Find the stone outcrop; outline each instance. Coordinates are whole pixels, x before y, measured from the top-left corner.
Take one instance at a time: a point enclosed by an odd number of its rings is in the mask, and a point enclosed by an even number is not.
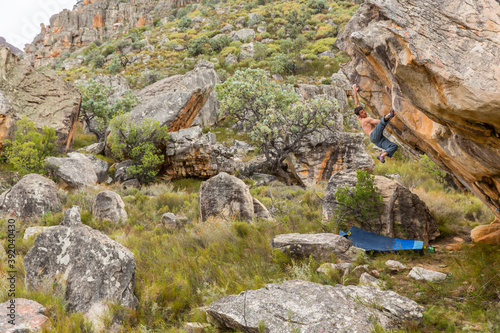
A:
[[[405,0],[369,0],[360,6],[335,44],[352,58],[342,69],[352,83],[358,83],[361,88],[360,95],[376,115],[381,116],[392,108],[396,109],[396,117],[387,128],[400,141],[420,152],[424,152],[444,170],[451,173],[464,185],[476,194],[492,209],[498,222],[500,215],[500,20],[497,14],[500,10],[500,2],[493,0],[486,0],[478,2],[440,2],[424,0],[413,1]],[[493,232],[498,232],[499,228],[492,228]]]
[[[241,180],[224,172],[222,172],[208,180],[201,183],[199,194],[199,202],[200,216],[204,222],[207,218],[221,216],[227,218],[237,217],[243,220],[250,221],[254,218],[254,202],[247,185]]]
[[[7,333],[42,332],[42,328],[49,318],[45,315],[47,311],[45,307],[37,302],[31,300],[20,298],[14,298],[0,304],[0,331]],[[12,319],[15,324],[15,326],[8,322]],[[12,312],[12,307],[14,307]]]
[[[303,259],[312,256],[316,259],[326,261],[331,260],[333,255],[337,258],[346,261],[353,261],[358,253],[365,251],[352,245],[352,241],[342,236],[330,233],[312,234],[303,234],[293,233],[291,234],[282,234],[277,236],[272,240],[271,245],[272,247],[280,250],[291,257],[297,259]]]
[[[392,291],[381,291],[367,285],[362,286],[324,285],[298,280],[294,280],[278,284],[269,284],[264,288],[256,290],[249,290],[236,295],[230,295],[210,304],[207,310],[208,314],[221,329],[229,328],[244,332],[259,332],[259,323],[265,325],[265,332],[272,333],[297,332],[373,332],[373,318],[386,330],[395,329],[402,326],[405,321],[413,321],[420,322],[424,308],[415,302]]]
[[[36,127],[40,129],[45,126],[54,128],[58,137],[58,144],[61,150],[67,150],[73,142],[73,137],[78,118],[81,97],[78,91],[50,70],[35,71],[33,67],[17,58],[8,48],[0,45],[0,149],[3,149],[3,143],[5,139],[12,137],[15,130],[15,122],[25,116],[34,123]]]
[[[63,188],[77,189],[84,186],[88,186],[97,184],[98,180],[97,174],[93,162],[83,154],[77,153],[71,153],[69,157],[64,158],[52,157],[47,157],[44,162],[47,170],[50,174],[58,179]]]
[[[65,10],[51,17],[49,26],[41,25],[41,31],[25,49],[27,57],[36,67],[45,66],[53,63],[61,56],[75,49],[90,45],[94,41],[110,38],[114,39],[133,28],[137,28],[153,23],[154,19],[168,17],[170,9],[192,3],[200,2],[197,0],[166,0],[154,1],[146,0],[134,1],[112,0],[86,0],[77,2],[72,10]]]
[[[440,235],[436,221],[430,213],[426,205],[419,197],[397,182],[388,178],[381,176],[375,176],[374,184],[378,189],[378,193],[382,195],[384,205],[383,208],[380,221],[375,221],[371,222],[375,230],[380,230],[380,234],[390,237],[419,240],[423,241],[426,244]],[[356,172],[351,170],[339,172],[333,175],[329,181],[325,193],[325,197],[323,203],[323,215],[325,219],[332,219],[337,205],[335,193],[338,187],[346,186],[350,187],[354,187],[357,181]]]
[[[340,128],[341,120],[336,131],[325,130],[308,136],[306,144],[287,156],[286,162],[289,168],[302,185],[307,187],[314,186],[319,180],[329,180],[334,173],[344,170],[353,169],[358,169],[366,171],[371,171],[375,166],[371,157],[365,150],[363,142],[364,134],[343,132]],[[336,114],[341,118],[340,114]]]
[[[217,121],[219,104],[216,98],[214,89],[216,84],[220,82],[217,74],[214,69],[214,65],[207,61],[201,60],[196,64],[195,69],[183,75],[175,75],[159,81],[143,89],[137,94],[141,102],[128,115],[131,122],[139,123],[145,118],[150,118],[168,127],[169,132],[177,131],[181,129],[188,128],[194,125],[208,126],[213,125]]]
[[[92,208],[92,215],[98,219],[106,219],[116,223],[121,222],[119,221],[125,222],[127,218],[127,213],[125,209],[125,204],[122,199],[120,195],[112,191],[102,191],[97,194],[94,200]]]
[[[61,210],[62,206],[58,196],[56,184],[51,180],[40,175],[36,174],[28,174],[22,178],[19,182],[10,189],[0,195],[0,214],[3,216],[12,216],[24,219],[40,219],[44,213],[51,212],[57,212]]]
[[[64,220],[61,224],[38,235],[33,246],[26,255],[23,262],[25,267],[27,288],[39,291],[59,293],[64,290],[63,296],[68,306],[68,311],[79,311],[85,313],[102,306],[107,301],[116,302],[128,307],[137,308],[138,301],[134,294],[135,276],[135,262],[133,253],[120,244],[112,240],[108,236],[81,223],[78,207],[74,207],[66,211]]]
[[[170,133],[170,138],[166,145],[166,156],[164,166],[166,175],[171,179],[188,177],[203,178],[209,178],[218,174],[219,172],[234,173],[235,167],[232,150],[216,142],[215,134],[211,133],[203,133],[201,127],[196,126],[190,128]]]
[[[310,100],[318,97],[325,98],[333,102],[337,103],[339,112],[345,112],[348,108],[348,101],[346,92],[343,85],[337,87],[338,82],[333,83],[330,85],[318,85],[302,84],[298,84],[295,91],[306,100]],[[339,76],[341,74],[333,74]]]

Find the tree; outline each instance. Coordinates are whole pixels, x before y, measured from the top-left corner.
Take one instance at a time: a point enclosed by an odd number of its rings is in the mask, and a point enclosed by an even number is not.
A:
[[[151,119],[145,119],[138,125],[131,122],[125,114],[114,119],[111,123],[111,134],[109,140],[113,156],[119,160],[123,160],[128,157],[136,163],[127,169],[128,173],[139,180],[142,183],[148,183],[154,180],[158,172],[158,168],[164,160],[161,147],[169,137],[167,126],[160,126],[158,121],[154,121]]]
[[[335,214],[338,228],[349,228],[353,225],[371,232],[380,233],[382,225],[381,220],[381,216],[383,209],[383,203],[382,196],[377,192],[377,188],[374,184],[374,176],[372,176],[365,171],[357,170],[357,181],[354,188],[350,188],[346,186],[338,188],[335,194],[337,203],[335,210]]]
[[[304,145],[308,136],[319,131],[326,125],[333,125],[330,114],[334,106],[332,102],[321,99],[316,99],[306,103],[299,102],[299,97],[291,85],[281,85],[269,79],[269,75],[266,71],[259,69],[247,69],[243,71],[238,71],[230,78],[216,87],[217,96],[221,103],[221,111],[227,115],[235,118],[240,124],[250,129],[249,136],[265,155],[267,166],[273,171],[284,177],[289,184],[290,178],[282,168],[282,163],[289,153],[296,151]]]
[[[55,152],[57,137],[54,129],[49,127],[44,126],[41,133],[36,129],[34,122],[29,120],[25,115],[16,124],[17,129],[14,134],[14,139],[4,141],[7,147],[4,153],[9,163],[12,163],[22,174],[35,173],[44,173],[43,160]]]
[[[80,111],[81,117],[86,124],[90,132],[96,135],[98,141],[103,141],[105,132],[111,120],[116,116],[123,113],[129,112],[139,101],[137,97],[133,92],[129,91],[120,98],[113,101],[109,101],[109,97],[112,93],[112,88],[99,83],[92,79],[90,79],[86,85],[82,84],[77,86],[82,95],[82,99]]]

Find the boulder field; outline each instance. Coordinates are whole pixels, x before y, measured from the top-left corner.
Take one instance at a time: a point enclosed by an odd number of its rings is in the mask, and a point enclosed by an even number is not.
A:
[[[352,58],[342,69],[352,83],[357,83],[361,89],[360,95],[376,116],[381,116],[394,108],[396,117],[387,128],[399,141],[428,156],[484,201],[496,215],[496,222],[489,226],[484,226],[472,234],[475,241],[500,243],[500,147],[500,17],[500,2],[492,0],[469,2],[440,2],[425,0],[367,0],[359,8],[337,40],[335,44]]]

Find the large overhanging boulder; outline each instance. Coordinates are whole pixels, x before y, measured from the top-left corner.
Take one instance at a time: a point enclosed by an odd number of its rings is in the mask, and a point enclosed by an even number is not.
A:
[[[130,120],[135,123],[139,123],[145,118],[150,118],[168,127],[169,132],[176,131],[181,129],[188,128],[194,124],[198,124],[204,126],[209,126],[215,124],[217,120],[219,105],[216,98],[214,89],[216,84],[220,82],[217,74],[214,69],[214,65],[208,61],[200,60],[197,64],[194,70],[189,72],[184,75],[177,75],[163,79],[145,88],[138,93],[138,96],[141,101],[129,114]]]
[[[378,193],[382,195],[383,203],[382,213],[379,221],[372,221],[373,228],[381,234],[386,236],[407,239],[421,240],[426,244],[440,235],[437,224],[426,205],[421,199],[399,183],[391,179],[381,176],[374,176],[374,184],[378,189]],[[333,175],[329,181],[325,193],[325,197],[323,203],[323,216],[327,219],[331,219],[335,218],[335,210],[337,203],[335,194],[338,188],[345,186],[351,188],[355,186],[357,181],[356,172],[351,170],[339,172]]]
[[[32,66],[20,60],[6,47],[0,45],[0,148],[3,149],[3,141],[12,136],[15,129],[15,122],[25,116],[30,120],[40,129],[44,126],[53,127],[58,135],[58,144],[62,150],[67,150],[72,143],[78,117],[81,97],[77,90],[57,76],[54,71],[48,70],[36,71]]]
[[[452,173],[455,177],[483,200],[493,211],[498,222],[500,218],[500,17],[500,2],[493,0],[467,2],[416,0],[368,0],[358,9],[335,44],[352,58],[350,62],[342,68],[352,83],[359,83],[361,90],[360,94],[374,113],[380,117],[394,107],[397,115],[388,128],[400,141],[427,155],[446,171]],[[500,234],[500,223],[495,223],[497,227],[487,232]]]

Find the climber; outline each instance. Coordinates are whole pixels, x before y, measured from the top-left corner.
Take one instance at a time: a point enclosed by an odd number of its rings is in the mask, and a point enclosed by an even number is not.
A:
[[[360,105],[357,94],[359,87],[354,83],[353,88],[354,99],[356,106],[354,112],[358,117],[358,119],[363,130],[375,145],[384,150],[385,151],[376,158],[381,162],[385,164],[385,156],[392,157],[398,148],[398,146],[384,137],[383,132],[389,121],[395,116],[395,112],[391,109],[390,113],[384,116],[379,120],[367,116],[366,111]]]

